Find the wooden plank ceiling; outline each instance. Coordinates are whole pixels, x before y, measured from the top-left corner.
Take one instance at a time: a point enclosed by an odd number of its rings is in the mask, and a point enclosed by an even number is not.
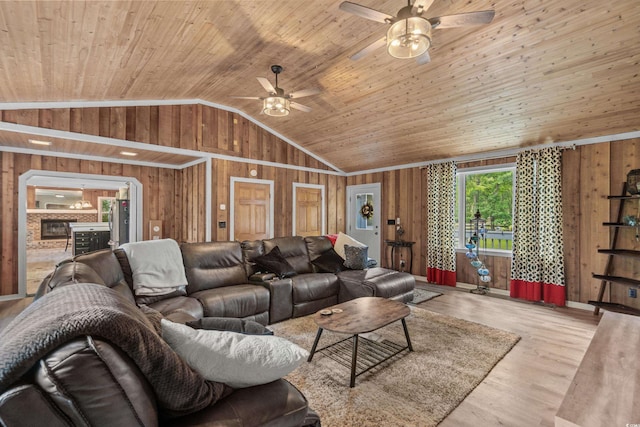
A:
[[[492,24],[476,27],[440,29],[433,32],[432,62],[426,65],[391,58],[383,48],[356,62],[348,57],[385,34],[388,25],[369,21],[339,10],[340,1],[331,0],[229,1],[44,1],[0,2],[0,102],[199,99],[237,108],[345,171],[357,171],[538,144],[552,140],[557,142],[640,130],[640,1],[634,0],[607,2],[600,0],[436,0],[425,16],[436,16],[491,9],[497,12]],[[231,96],[262,96],[266,93],[254,77],[263,76],[274,82],[270,64],[284,66],[278,85],[288,92],[317,87],[322,93],[298,101],[314,109],[309,113],[294,110],[288,117],[276,118],[259,115],[260,101],[235,99]],[[393,15],[406,4],[401,0],[360,0],[361,4]]]

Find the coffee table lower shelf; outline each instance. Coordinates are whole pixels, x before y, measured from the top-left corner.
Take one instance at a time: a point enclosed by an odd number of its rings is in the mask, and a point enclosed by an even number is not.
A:
[[[320,352],[351,370],[350,387],[354,388],[356,377],[361,375],[399,354],[405,350],[413,351],[404,319],[402,320],[407,340],[407,345],[401,345],[387,340],[379,341],[371,340],[356,334],[324,347],[320,349],[316,349],[318,343],[323,330],[319,327],[312,349],[308,358],[308,362],[311,362],[315,353]],[[347,342],[352,340],[352,345]]]

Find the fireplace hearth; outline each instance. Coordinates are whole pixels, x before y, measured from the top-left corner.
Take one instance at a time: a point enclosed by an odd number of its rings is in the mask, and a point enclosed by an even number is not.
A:
[[[77,222],[77,219],[41,219],[40,236],[41,240],[46,240],[63,239],[67,238],[67,234],[69,229],[69,223],[73,222]]]

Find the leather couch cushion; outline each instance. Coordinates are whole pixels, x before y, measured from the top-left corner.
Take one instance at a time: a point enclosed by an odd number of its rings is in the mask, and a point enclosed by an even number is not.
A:
[[[42,390],[38,386],[31,384],[19,384],[9,389],[0,395],[0,425],[8,427],[29,426],[36,426],[45,425],[48,427],[69,427],[68,422],[64,418],[45,396]]]
[[[295,276],[289,280],[292,280],[293,304],[295,304],[327,298],[338,295],[339,289],[339,283],[336,275],[329,273],[311,273]]]
[[[303,426],[308,409],[308,403],[304,396],[291,384],[287,380],[280,379],[273,382],[248,388],[235,390],[232,394],[213,405],[193,414],[167,421],[163,425],[168,427],[195,426],[207,426],[212,425],[221,426],[264,427]]]
[[[324,236],[308,236],[304,238],[306,243],[308,252],[309,258],[312,262],[320,256],[326,252],[333,249],[333,245],[331,241],[328,237]]]
[[[178,321],[173,317],[176,313],[181,313],[188,316],[185,321],[182,321],[178,323],[202,318],[204,315],[204,311],[200,302],[194,298],[182,296],[178,296],[164,299],[147,305],[148,306],[174,321]]]
[[[49,287],[53,290],[57,286],[80,283],[94,283],[107,286],[106,284],[100,275],[91,267],[85,264],[71,261],[67,263],[62,264],[57,267],[49,283]]]
[[[365,270],[347,270],[336,274],[340,281],[340,292],[339,299],[341,303],[358,297],[371,296],[390,298],[413,291],[415,287],[415,279],[411,274],[379,267]]]
[[[95,271],[102,279],[107,286],[111,287],[126,280],[119,262],[114,253],[109,249],[105,249],[75,256],[74,259],[76,262],[85,264],[93,268]]]
[[[250,335],[273,335],[273,332],[265,326],[259,323],[254,321],[235,318],[207,317],[205,318],[187,322],[186,325],[196,329],[213,330],[235,332]]]
[[[72,425],[157,425],[158,420],[154,394],[147,381],[132,360],[120,350],[107,342],[87,336],[69,342],[50,353],[37,368],[34,374],[34,382],[48,393],[49,397],[71,422]]]
[[[186,292],[190,295],[199,291],[216,288],[249,283],[242,258],[242,250],[239,242],[206,242],[204,243],[185,243],[181,245],[183,260],[188,283]]]
[[[257,257],[265,254],[264,245],[263,240],[246,240],[241,243],[241,247],[243,255],[243,259],[247,275],[249,277],[256,273],[258,271],[255,264],[253,260]]]
[[[269,310],[269,291],[264,287],[259,285],[243,284],[200,291],[192,294],[190,296],[197,299],[202,305],[204,312],[204,317],[225,317],[246,318]]]
[[[310,261],[309,256],[304,238],[297,236],[291,237],[282,237],[264,240],[264,249],[267,254],[275,247],[279,247],[282,256],[288,261],[298,274],[310,273],[314,271]]]

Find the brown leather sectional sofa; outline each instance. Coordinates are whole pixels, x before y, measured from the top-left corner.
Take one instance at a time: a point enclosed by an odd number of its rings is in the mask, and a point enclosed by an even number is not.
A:
[[[186,292],[159,297],[136,298],[132,293],[131,273],[125,252],[104,250],[77,256],[59,264],[40,286],[36,300],[60,287],[85,283],[94,283],[108,287],[123,295],[131,304],[144,305],[158,311],[166,318],[181,323],[207,317],[229,317],[255,321],[264,325],[312,313],[324,307],[361,296],[382,296],[407,302],[412,299],[415,282],[411,275],[380,268],[344,271],[336,274],[316,272],[311,262],[332,245],[326,237],[285,237],[253,242],[227,242],[185,243],[180,246],[188,282]],[[7,390],[0,390],[0,421],[7,425],[38,425],[44,421],[49,425],[118,425],[279,426],[319,426],[320,422],[309,406],[305,398],[293,385],[282,379],[263,385],[235,390],[213,405],[186,416],[164,418],[144,377],[130,358],[115,346],[99,337],[87,336],[70,341],[36,362],[28,374]],[[276,245],[296,271],[297,276],[282,279],[257,271],[252,259],[269,251]],[[69,383],[77,384],[72,390],[56,386]]]

